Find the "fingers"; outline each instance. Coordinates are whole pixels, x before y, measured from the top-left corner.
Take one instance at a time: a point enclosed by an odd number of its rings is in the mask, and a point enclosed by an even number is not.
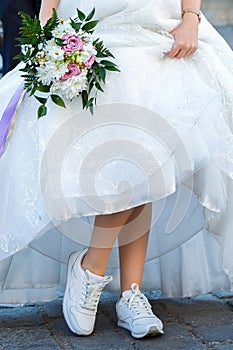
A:
[[[172,58],[176,57],[177,53],[178,54],[180,50],[181,49],[178,45],[174,44],[171,49],[171,50],[168,54],[169,57]]]
[[[191,55],[197,50],[197,45],[195,44],[186,44],[183,42],[178,43],[176,42],[173,46],[171,50],[168,55],[171,58],[176,58],[180,59]]]

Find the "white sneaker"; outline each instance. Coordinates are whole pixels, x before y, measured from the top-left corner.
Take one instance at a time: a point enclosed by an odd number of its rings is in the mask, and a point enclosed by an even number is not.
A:
[[[147,298],[140,292],[138,284],[132,282],[131,289],[122,293],[122,296],[119,300],[116,305],[116,310],[118,318],[118,326],[122,327],[130,331],[132,336],[136,338],[141,338],[147,336],[154,336],[159,334],[163,334],[163,325],[160,319],[153,314],[151,305],[149,303]]]
[[[63,313],[68,326],[75,333],[79,335],[90,335],[93,331],[95,323],[97,308],[99,301],[100,295],[104,287],[112,280],[112,276],[105,276],[102,281],[98,283],[94,283],[89,280],[87,272],[81,267],[82,260],[88,249],[84,249],[82,252],[76,252],[71,254],[68,263],[66,287],[63,300]]]

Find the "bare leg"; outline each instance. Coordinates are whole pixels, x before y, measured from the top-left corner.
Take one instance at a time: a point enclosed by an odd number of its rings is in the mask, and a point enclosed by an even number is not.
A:
[[[104,276],[109,256],[115,241],[126,222],[130,216],[137,208],[132,208],[125,211],[120,212],[108,215],[100,215],[96,216],[95,221],[92,237],[88,251],[83,260],[82,265],[83,269],[88,269],[92,272],[98,275]]]
[[[98,275],[104,275],[110,253],[116,239],[119,235],[121,276],[121,282],[122,290],[128,289],[132,282],[137,282],[140,286],[142,277],[149,232],[151,221],[151,203],[148,204],[129,209],[125,211],[109,215],[104,215],[96,216],[91,242],[87,253],[83,260],[82,267],[89,270]]]
[[[147,204],[136,208],[129,218],[126,224],[122,229],[118,239],[119,243],[120,266],[121,276],[121,287],[122,291],[128,290],[133,282],[138,283],[139,287],[141,287],[141,284],[144,267],[146,253],[151,222],[152,203]]]

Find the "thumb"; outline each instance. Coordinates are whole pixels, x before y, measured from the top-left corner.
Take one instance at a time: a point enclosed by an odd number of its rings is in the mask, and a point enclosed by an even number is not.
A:
[[[175,29],[173,29],[173,30],[168,33],[172,35],[174,36],[175,34]]]

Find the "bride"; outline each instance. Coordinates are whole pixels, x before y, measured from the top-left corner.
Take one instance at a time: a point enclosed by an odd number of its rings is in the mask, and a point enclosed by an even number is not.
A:
[[[118,0],[111,3],[101,0],[43,0],[40,13],[42,25],[49,19],[53,6],[64,19],[75,15],[77,7],[87,14],[95,5],[98,22],[96,34],[113,53],[121,72],[108,75],[105,91],[100,96],[93,116],[82,110],[79,98],[67,102],[65,111],[54,105],[48,105],[48,116],[36,121],[37,102],[27,95],[21,106],[10,141],[0,161],[0,193],[2,201],[0,231],[1,238],[0,251],[1,303],[21,303],[55,299],[57,287],[62,288],[66,282],[63,304],[64,316],[69,327],[76,334],[88,335],[93,332],[100,293],[108,283],[110,289],[118,289],[118,253],[120,262],[120,284],[122,293],[116,305],[119,326],[127,328],[135,338],[163,333],[163,324],[154,314],[141,288],[160,288],[166,296],[189,296],[216,290],[232,290],[233,268],[231,254],[233,242],[231,212],[233,204],[233,138],[232,134],[233,100],[233,55],[231,49],[200,13],[200,0]],[[0,81],[0,111],[2,115],[14,92],[21,85],[19,66]],[[120,249],[112,249],[116,240]]]

